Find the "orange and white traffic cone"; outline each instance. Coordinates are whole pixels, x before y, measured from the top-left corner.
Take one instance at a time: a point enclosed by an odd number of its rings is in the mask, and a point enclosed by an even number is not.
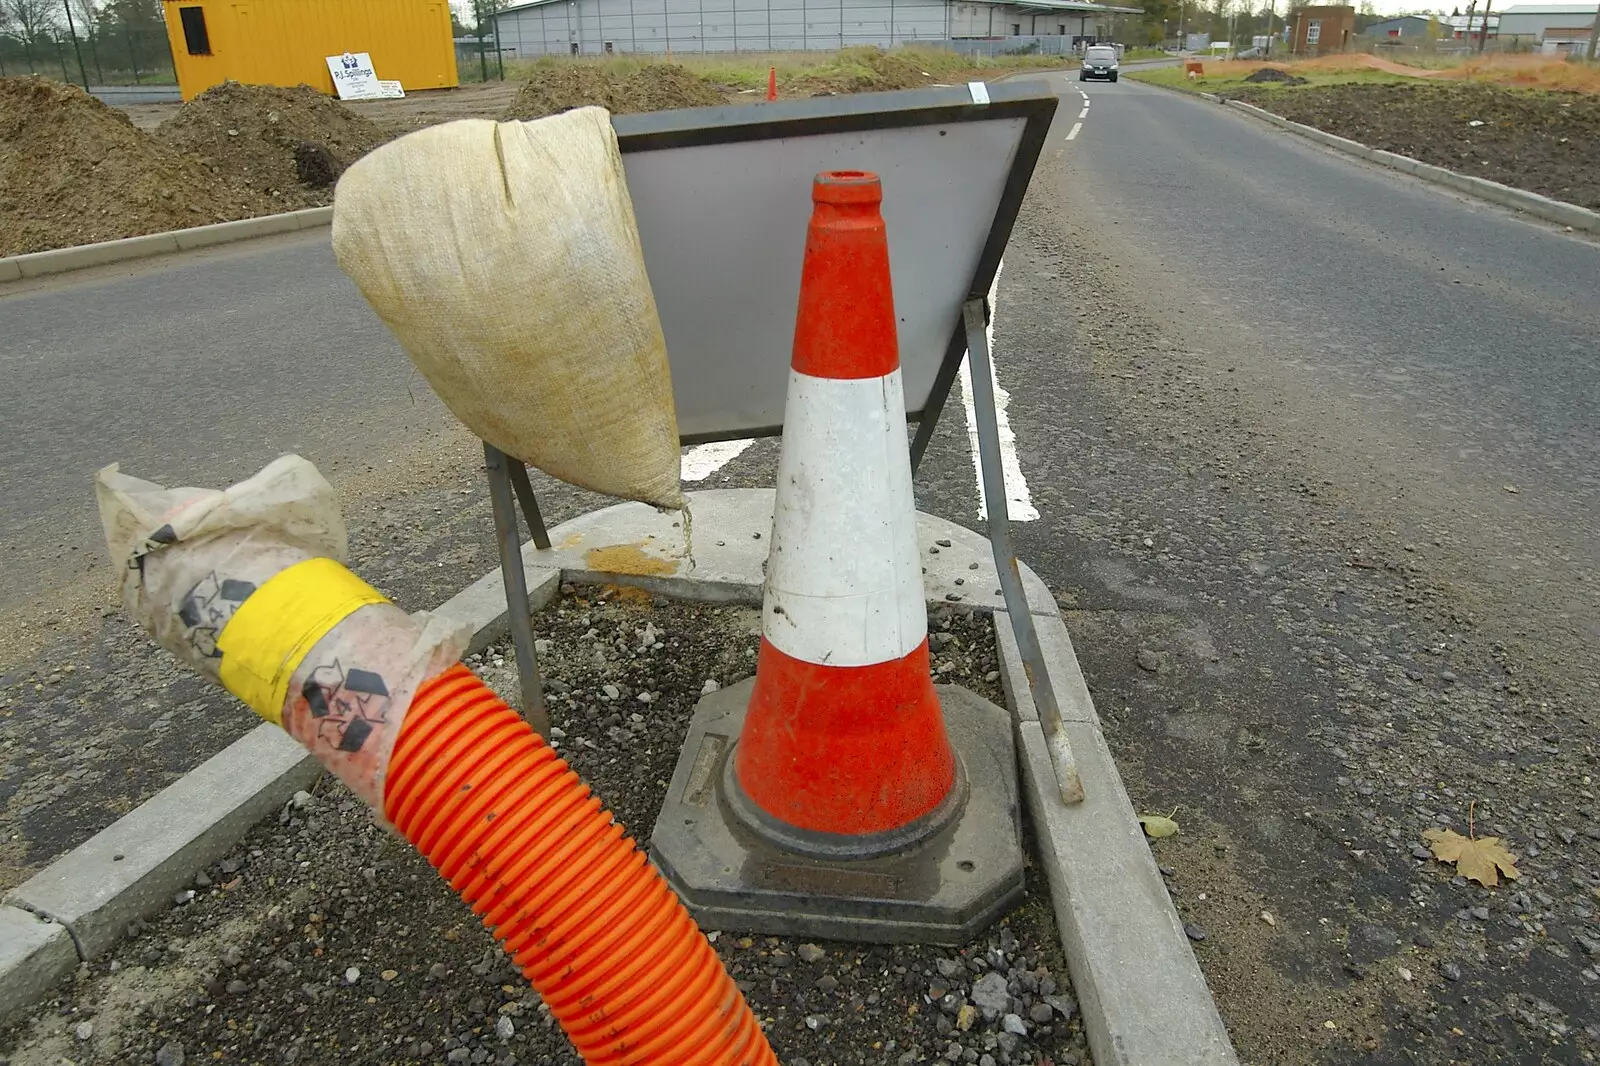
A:
[[[869,854],[902,845],[956,805],[958,769],[930,675],[927,625],[885,225],[880,212],[882,185],[874,173],[845,171],[820,174],[814,181],[782,440],[756,681],[735,755],[736,801],[746,819],[799,845],[834,843],[845,853]]]
[[[1023,869],[1015,752],[1009,714],[970,690],[931,684],[927,619],[880,180],[870,172],[842,171],[818,175],[813,188],[766,572],[763,628],[756,676],[705,694],[696,707],[652,836],[652,858],[703,925],[714,928],[880,942],[964,943],[1021,898]]]

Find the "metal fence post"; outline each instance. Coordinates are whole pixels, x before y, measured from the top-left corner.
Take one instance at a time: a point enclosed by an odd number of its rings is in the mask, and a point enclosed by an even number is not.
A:
[[[80,78],[86,93],[90,87],[83,61],[81,50],[76,33],[75,24],[70,5],[70,0],[62,0],[73,44],[73,48],[80,73]]]

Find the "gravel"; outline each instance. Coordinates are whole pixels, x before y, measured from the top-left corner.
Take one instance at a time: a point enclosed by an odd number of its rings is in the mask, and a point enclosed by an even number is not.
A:
[[[86,966],[0,1042],[12,1066],[212,1062],[259,1064],[535,1063],[562,1066],[578,1061],[541,1001],[469,912],[410,847],[387,831],[341,786],[326,779],[251,832],[233,853],[204,873],[213,883],[149,922],[136,923],[114,952]],[[786,1066],[934,1062],[1076,1066],[1091,1061],[1041,877],[1030,871],[1030,891],[1021,906],[960,950],[858,945],[707,930]],[[571,590],[535,620],[550,649],[541,662],[559,749],[636,834],[653,824],[691,711],[708,679],[730,684],[752,671],[760,624],[756,609],[673,603],[628,591]],[[988,618],[942,607],[929,622],[945,638],[934,668],[949,664],[941,676],[998,701],[995,648]],[[490,648],[470,664],[504,695],[516,694],[516,664],[507,648]]]

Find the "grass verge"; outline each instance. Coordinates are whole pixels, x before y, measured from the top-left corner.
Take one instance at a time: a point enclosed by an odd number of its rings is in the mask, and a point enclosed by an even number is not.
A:
[[[740,53],[728,55],[673,54],[670,60],[704,79],[737,90],[766,88],[770,69],[776,69],[780,92],[796,89],[854,91],[885,81],[906,82],[882,87],[908,87],[919,82],[957,80],[973,72],[1063,68],[1076,60],[1071,57],[1028,55],[991,57],[970,56],[939,48],[908,46],[885,52],[873,47],[854,47],[835,52]],[[592,65],[614,76],[624,76],[653,63],[668,62],[667,56],[553,57],[506,63],[506,80],[524,80],[544,69],[577,63]]]

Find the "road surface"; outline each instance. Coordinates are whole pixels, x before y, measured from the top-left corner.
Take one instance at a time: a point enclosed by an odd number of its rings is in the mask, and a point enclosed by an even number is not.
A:
[[[1598,1049],[1600,825],[1595,796],[1595,470],[1597,245],[1326,152],[1214,105],[1132,83],[1086,85],[1049,75],[1064,100],[997,286],[994,344],[1026,500],[1039,516],[1018,528],[1021,551],[1059,594],[1122,771],[1141,811],[1174,812],[1183,832],[1154,846],[1220,1005],[1247,1062],[1578,1062]],[[358,568],[406,602],[425,607],[490,567],[492,551],[477,455],[335,268],[315,233],[5,291],[0,466],[8,501],[0,526],[13,565],[0,572],[0,792],[6,836],[0,879],[10,883],[249,726],[249,717],[164,663],[112,610],[86,478],[112,458],[145,477],[216,484],[293,447],[319,461],[347,499]],[[966,426],[953,403],[918,478],[919,505],[976,527],[978,510]],[[1507,839],[1523,877],[1490,894],[1420,852],[1425,828],[1470,829]],[[773,442],[695,457],[708,485],[771,483]],[[548,487],[552,521],[592,502]]]

